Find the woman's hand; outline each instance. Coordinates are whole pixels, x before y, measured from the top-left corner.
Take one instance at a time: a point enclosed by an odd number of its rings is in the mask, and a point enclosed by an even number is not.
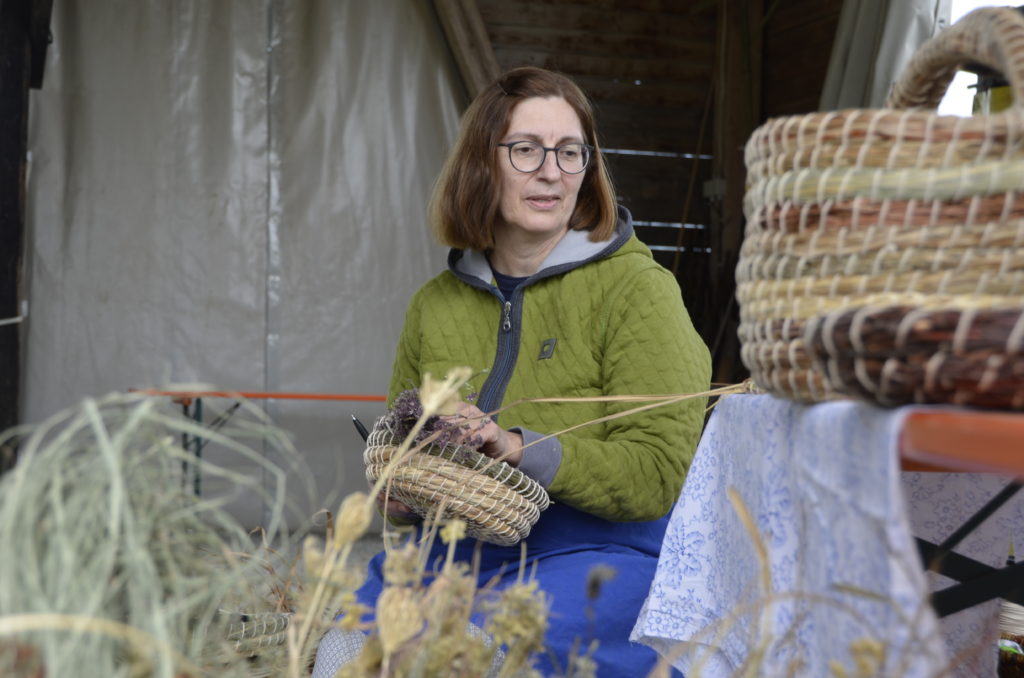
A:
[[[492,419],[474,405],[467,403],[460,403],[458,414],[445,418],[454,425],[464,424],[467,429],[462,439],[475,438],[474,442],[480,442],[479,451],[489,457],[503,460],[511,466],[517,467],[522,459],[523,440],[520,434],[506,430],[497,425]]]
[[[389,497],[385,503],[385,494],[383,491],[378,494],[377,499],[378,509],[388,517],[400,520],[404,522],[409,521],[416,521],[420,519],[418,515],[412,511],[410,507],[402,502]]]

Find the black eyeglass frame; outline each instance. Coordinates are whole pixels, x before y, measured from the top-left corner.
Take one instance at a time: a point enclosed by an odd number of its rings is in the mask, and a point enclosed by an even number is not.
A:
[[[509,161],[513,168],[522,173],[532,173],[541,169],[546,161],[548,151],[555,152],[556,165],[562,173],[570,175],[576,175],[586,171],[595,152],[594,146],[580,142],[571,142],[555,147],[545,147],[535,141],[527,140],[518,140],[518,141],[496,144],[500,147],[505,147],[508,149]],[[512,158],[512,150],[515,146],[524,143],[535,144],[540,147],[543,151],[542,159],[536,168],[532,170],[522,170],[518,168]],[[586,152],[586,159],[582,168],[575,172],[571,172],[564,169],[559,160],[558,151],[569,145],[580,145]]]

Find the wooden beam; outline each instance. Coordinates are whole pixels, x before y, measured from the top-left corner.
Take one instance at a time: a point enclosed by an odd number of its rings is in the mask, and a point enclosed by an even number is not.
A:
[[[713,277],[717,310],[722,321],[713,343],[714,380],[732,383],[745,376],[745,370],[740,362],[737,332],[738,312],[734,301],[736,265],[744,230],[743,201],[745,185],[744,145],[760,120],[763,0],[720,0],[718,7],[718,22],[715,79],[714,122],[714,175],[722,179],[724,191],[721,198],[720,220],[713,226],[712,237]]]
[[[623,60],[642,59],[663,59],[688,62],[694,65],[711,65],[714,52],[714,22],[712,19],[701,38],[686,40],[674,35],[651,36],[643,35],[627,35],[595,32],[572,26],[527,26],[506,25],[488,22],[488,33],[492,38],[492,44],[496,49],[500,47],[539,50],[555,50],[567,54],[603,56],[613,55]]]
[[[471,100],[501,73],[492,48],[489,36],[475,0],[432,0],[435,9],[469,96]]]
[[[24,226],[27,119],[31,69],[31,55],[29,33],[29,3],[0,0],[0,320],[8,320],[19,316],[19,293]],[[0,430],[5,430],[19,423],[20,363],[20,347],[21,325],[16,323],[0,324]],[[14,464],[15,452],[13,445],[0,448],[0,473]]]
[[[702,22],[687,14],[637,11],[618,8],[601,9],[588,2],[569,4],[546,4],[533,0],[479,0],[482,14],[492,25],[523,26],[531,29],[541,27],[562,27],[586,31],[593,34],[635,35],[649,37],[670,37],[683,41],[702,41],[706,35]]]
[[[31,7],[28,25],[31,56],[30,86],[37,89],[42,88],[43,75],[45,68],[45,57],[48,46],[51,40],[50,29],[50,19],[52,12],[52,0],[31,0]]]

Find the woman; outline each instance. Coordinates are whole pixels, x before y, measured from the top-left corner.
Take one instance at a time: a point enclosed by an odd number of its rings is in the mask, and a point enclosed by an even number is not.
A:
[[[612,186],[598,144],[592,111],[582,91],[567,77],[537,68],[519,68],[504,74],[477,97],[464,116],[460,136],[435,189],[431,210],[432,227],[441,242],[451,247],[447,270],[424,285],[411,300],[399,342],[390,389],[391,397],[420,384],[423,373],[439,375],[464,364],[481,373],[475,405],[465,405],[461,414],[479,423],[485,455],[501,457],[546,487],[553,501],[528,536],[528,560],[552,606],[545,643],[558,659],[540,656],[537,667],[544,673],[563,673],[574,642],[584,649],[596,635],[599,676],[643,676],[656,663],[654,650],[627,641],[652,579],[669,510],[678,495],[702,428],[704,400],[697,399],[588,426],[530,445],[544,436],[636,406],[632,403],[521,404],[490,418],[477,418],[523,398],[692,393],[708,389],[710,357],[686,313],[676,281],[633,234],[629,212],[615,204]],[[483,546],[479,581],[483,584],[499,573],[516,578],[520,547]],[[613,568],[618,575],[605,583],[596,601],[587,600],[586,572],[599,563]],[[381,588],[380,555],[374,561],[360,597],[372,602]],[[475,542],[462,540],[458,556],[471,560]],[[389,513],[400,514],[403,507],[391,503]]]

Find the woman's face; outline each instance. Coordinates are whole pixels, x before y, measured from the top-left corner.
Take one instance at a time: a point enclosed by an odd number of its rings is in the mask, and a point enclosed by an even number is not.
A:
[[[585,172],[566,174],[559,169],[554,152],[548,152],[541,167],[530,173],[518,171],[510,163],[508,147],[498,147],[500,175],[500,228],[514,229],[531,238],[562,235],[567,229]],[[535,97],[523,100],[513,109],[508,130],[501,142],[506,143],[530,140],[550,148],[569,143],[586,143],[579,119],[572,107],[561,97],[540,98]]]

